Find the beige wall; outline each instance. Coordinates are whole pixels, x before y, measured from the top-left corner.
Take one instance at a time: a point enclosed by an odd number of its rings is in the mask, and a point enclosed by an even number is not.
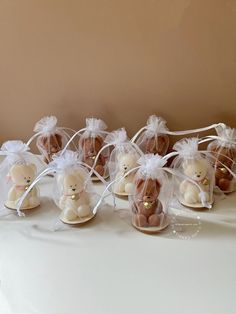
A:
[[[58,116],[60,124],[78,128],[82,127],[86,116],[98,116],[104,118],[112,129],[125,125],[129,131],[133,132],[145,122],[148,115],[154,113],[161,115],[167,119],[170,127],[178,129],[201,126],[215,121],[222,120],[236,127],[236,0],[0,0],[0,141],[15,138],[26,138],[31,135],[34,122],[46,114],[54,114]]]

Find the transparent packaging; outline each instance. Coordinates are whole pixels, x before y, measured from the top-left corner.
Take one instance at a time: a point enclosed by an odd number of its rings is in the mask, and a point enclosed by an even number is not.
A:
[[[236,129],[231,128],[226,126],[224,127],[220,126],[216,128],[218,137],[209,144],[207,149],[212,155],[212,161],[214,166],[215,174],[215,182],[218,187],[225,193],[229,193],[235,191],[236,187],[236,180],[234,175],[232,175],[236,173]]]
[[[152,154],[147,154],[138,159],[139,169],[135,174],[134,183],[134,191],[129,198],[130,205],[132,210],[132,223],[134,227],[141,231],[149,233],[155,233],[167,227],[170,221],[169,212],[169,205],[173,195],[173,185],[165,169],[163,168],[166,162],[161,156]]]
[[[168,129],[166,125],[166,121],[163,118],[153,115],[148,118],[146,126],[137,132],[135,136],[133,137],[132,141],[136,143],[144,153],[149,153],[158,154],[162,156],[166,154],[169,147],[169,136],[167,135]]]
[[[1,210],[5,208],[15,210],[17,210],[19,215],[24,215],[22,211],[32,209],[40,205],[39,192],[36,186],[31,189],[29,188],[31,184],[35,178],[37,174],[37,168],[40,167],[37,159],[34,155],[29,152],[29,147],[21,141],[13,141],[8,141],[3,144],[0,151],[0,155],[4,158],[0,165],[0,175],[1,187],[0,192],[1,206]],[[22,196],[28,189],[28,194],[24,201],[18,209],[18,202]]]
[[[60,218],[64,223],[83,223],[93,218],[95,214],[93,211],[95,205],[98,199],[97,195],[94,190],[93,184],[88,169],[79,162],[79,158],[77,153],[72,151],[67,150],[60,156],[54,158],[53,165],[55,165],[56,173],[55,177],[54,184],[53,194],[54,200],[57,205],[62,211]]]
[[[133,169],[138,166],[137,162],[142,153],[137,146],[133,143],[128,140],[127,134],[124,128],[111,132],[105,139],[107,146],[112,146],[113,148],[110,154],[108,165],[110,180],[114,182],[113,188],[113,192],[118,195],[122,195],[126,196],[132,194],[134,187],[134,178],[135,172],[131,172],[130,174],[126,175],[128,173]]]
[[[58,127],[57,124],[57,118],[54,116],[49,116],[43,118],[37,122],[34,128],[35,135],[30,138],[27,144],[30,145],[32,141],[36,138],[36,145],[39,151],[43,157],[44,162],[49,163],[52,159],[54,155],[61,151],[66,144],[70,138],[70,134],[68,134],[69,131],[74,132],[74,130],[68,128]]]
[[[99,197],[95,192],[91,178],[91,174],[87,168],[87,165],[80,161],[78,153],[70,150],[65,150],[64,152],[54,156],[52,162],[50,162],[47,168],[39,174],[37,178],[32,182],[32,186],[38,183],[45,175],[54,173],[53,184],[53,193],[52,197],[55,203],[61,210],[60,220],[64,223],[69,224],[82,224],[92,219],[96,215],[97,209],[96,205],[99,201]],[[23,196],[21,200],[23,203],[27,193]]]
[[[97,159],[96,157],[104,145],[104,139],[108,132],[106,131],[107,127],[104,121],[100,119],[92,118],[86,118],[86,127],[84,133],[80,136],[79,145],[80,153],[82,157],[82,161],[91,167],[94,167],[95,171],[102,177],[108,177],[107,162],[109,154],[109,149],[103,150]],[[94,180],[98,179],[94,174],[93,179]],[[96,164],[94,164],[96,158]]]
[[[214,201],[213,193],[215,182],[214,170],[206,152],[200,151],[198,150],[199,138],[190,138],[186,139],[182,139],[174,144],[173,149],[177,151],[177,155],[172,163],[172,167],[184,176],[175,176],[175,190],[176,196],[180,203],[187,207],[194,208],[211,208]],[[190,180],[186,179],[187,176]]]

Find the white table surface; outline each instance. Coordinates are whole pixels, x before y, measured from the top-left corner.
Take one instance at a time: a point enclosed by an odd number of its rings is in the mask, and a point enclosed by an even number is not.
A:
[[[188,220],[193,226],[175,227],[174,220],[169,228],[157,235],[146,235],[135,230],[130,224],[128,206],[128,201],[117,200],[117,211],[111,206],[103,207],[94,220],[80,228],[71,227],[52,232],[52,226],[60,212],[49,198],[51,188],[51,177],[40,184],[42,199],[42,205],[22,219],[14,215],[0,218],[0,314],[7,314],[157,314],[194,313],[213,314],[236,314],[236,192],[218,202],[211,211],[193,212]],[[177,212],[180,221],[186,214]],[[98,191],[102,191],[102,184],[97,184]]]

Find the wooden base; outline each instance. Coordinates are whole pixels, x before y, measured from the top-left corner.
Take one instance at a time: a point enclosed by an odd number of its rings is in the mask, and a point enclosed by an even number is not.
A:
[[[141,232],[145,233],[146,234],[156,234],[160,233],[160,232],[168,227],[170,223],[170,221],[169,217],[166,216],[165,219],[164,223],[159,226],[155,227],[141,227],[136,225],[132,219],[132,224],[134,228]]]
[[[38,203],[38,204],[32,207],[22,207],[21,206],[20,211],[26,211],[34,209],[40,206],[40,203]],[[7,209],[18,211],[17,210],[15,207],[8,206],[6,202],[4,205]]]
[[[209,208],[202,205],[202,203],[198,203],[192,204],[186,203],[182,200],[179,200],[180,203],[184,206],[192,209],[199,210],[205,210],[209,209]],[[213,199],[207,202],[207,203],[211,205],[215,204],[214,203],[214,200]]]
[[[92,181],[97,182],[102,181],[95,175],[94,175],[91,177]],[[105,180],[109,178],[109,175],[105,176],[102,178]]]
[[[126,198],[131,194],[124,193],[126,192],[121,193],[114,191],[112,192],[117,196],[124,198]]]
[[[223,193],[226,194],[227,194],[227,195],[232,193],[236,191],[236,189],[232,189],[228,191],[219,190]]]
[[[81,218],[78,217],[78,218],[72,221],[70,220],[66,220],[66,219],[62,217],[62,214],[59,219],[64,223],[70,225],[82,225],[87,223],[91,220],[97,215],[95,214],[91,214],[91,215]]]

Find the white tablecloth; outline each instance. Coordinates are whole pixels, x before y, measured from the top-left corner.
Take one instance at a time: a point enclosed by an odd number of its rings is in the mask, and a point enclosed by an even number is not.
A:
[[[41,185],[42,205],[23,218],[12,215],[0,218],[0,314],[7,314],[152,314],[198,313],[211,314],[236,314],[236,192],[218,202],[211,211],[186,213],[188,219],[184,219],[184,212],[177,211],[170,227],[158,235],[146,235],[135,230],[130,224],[127,200],[117,200],[117,211],[111,206],[103,207],[95,219],[82,227],[72,227],[52,232],[52,227],[60,211],[48,197],[51,191],[51,178],[47,178]],[[180,219],[193,225],[178,226]],[[96,188],[101,191],[103,187],[99,183]],[[113,204],[111,198],[108,203]]]

